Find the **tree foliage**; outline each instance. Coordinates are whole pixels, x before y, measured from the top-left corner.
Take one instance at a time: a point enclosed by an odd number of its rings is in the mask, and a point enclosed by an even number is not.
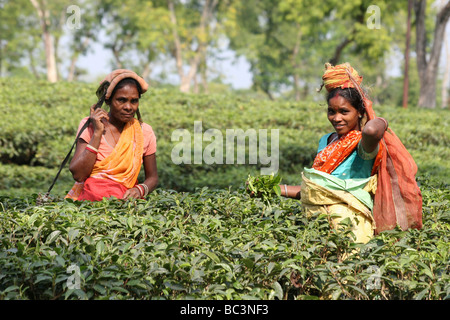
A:
[[[221,0],[130,0],[123,2],[108,0],[81,0],[74,4],[65,0],[50,1],[44,0],[2,0],[2,8],[0,72],[2,76],[21,74],[30,74],[37,78],[50,75],[49,65],[54,57],[58,79],[73,80],[88,72],[87,67],[78,65],[79,57],[92,51],[94,45],[101,45],[112,53],[111,68],[131,68],[153,83],[173,83],[174,75],[182,92],[199,92],[200,82],[204,92],[208,92],[208,84],[214,79],[221,81],[212,62],[219,61],[225,52],[231,52],[249,61],[253,90],[263,92],[273,99],[280,97],[299,100],[310,96],[320,84],[319,73],[326,61],[335,64],[349,61],[362,72],[370,86],[385,90],[390,82],[395,80],[389,71],[395,69],[390,64],[395,54],[404,47],[407,4],[401,1],[350,0],[345,2],[334,0],[317,1],[307,0]],[[440,59],[438,52],[450,7],[445,2],[441,8],[423,0],[416,2],[413,26],[417,31],[412,40],[418,58],[416,67],[420,75],[420,100],[432,103],[433,99],[423,97],[436,96],[436,66]],[[71,4],[81,9],[81,28],[69,31],[65,24],[71,17],[67,10]],[[401,58],[394,58],[397,64],[402,62]]]

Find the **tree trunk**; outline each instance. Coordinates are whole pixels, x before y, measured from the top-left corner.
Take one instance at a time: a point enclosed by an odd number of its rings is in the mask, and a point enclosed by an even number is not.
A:
[[[300,78],[296,71],[293,76],[294,87],[295,101],[300,101],[301,97],[300,88],[300,83],[299,85]]]
[[[300,78],[299,73],[300,67],[297,61],[297,57],[299,52],[301,40],[302,35],[300,26],[297,22],[297,26],[298,32],[296,36],[296,40],[292,53],[292,62],[291,60],[293,71],[294,90],[295,96],[295,101],[300,101],[301,97],[300,90],[300,82],[299,84]]]
[[[375,83],[375,87],[378,88],[383,88],[383,83],[385,82],[383,78],[385,77],[381,74],[377,74]],[[379,105],[380,103],[378,96],[377,94],[374,98],[373,96],[373,104],[375,105]]]
[[[150,76],[151,72],[150,64],[152,63],[148,62],[145,65],[145,66],[142,72],[141,76],[144,80],[148,78]]]
[[[3,49],[2,42],[4,41],[0,41],[0,77],[2,77],[2,69],[3,53]]]
[[[30,49],[29,51],[28,49],[28,54],[30,61],[30,67],[31,71],[35,77],[36,79],[40,79],[40,77],[39,73],[36,68],[35,58],[34,60],[32,49]]]
[[[122,51],[123,45],[122,46],[118,45],[117,40],[118,39],[116,39],[111,49],[115,60],[116,62],[117,69],[121,69],[124,68],[120,56],[120,52]]]
[[[447,36],[447,32],[444,32],[444,45],[446,57],[446,64],[444,72],[442,88],[441,92],[442,96],[441,108],[447,108],[448,104],[448,93],[449,87],[448,89],[449,84],[450,72],[450,54]],[[444,0],[440,2],[444,3]]]
[[[410,40],[411,22],[412,0],[408,0],[408,7],[407,28],[406,38],[405,59],[404,75],[403,94],[403,108],[407,108],[408,103],[409,83],[409,64]]]
[[[209,88],[207,78],[207,69],[205,65],[205,67],[201,73],[201,77],[203,89],[203,92],[206,94],[210,93],[209,92]]]
[[[44,32],[44,39],[45,47],[46,59],[47,73],[47,77],[48,81],[52,82],[56,82],[58,80],[57,77],[57,71],[55,54],[53,38],[49,31],[47,30],[45,31]]]
[[[67,81],[71,82],[72,81],[75,79],[76,65],[76,61],[77,62],[81,51],[85,50],[87,47],[90,40],[88,37],[83,41],[82,46],[80,51],[77,50],[74,52],[72,56],[68,74],[67,79]]]
[[[450,67],[450,53],[448,45],[448,42],[446,34],[444,36],[444,42],[446,57],[446,64],[444,72],[442,88],[441,92],[442,96],[441,108],[447,108],[448,104],[448,92],[449,88],[448,87],[449,83]]]
[[[167,0],[172,28],[172,33],[174,45],[174,51],[173,53],[175,58],[176,66],[180,79],[181,83],[182,82],[184,77],[183,64],[181,45],[177,29],[177,20],[175,12],[174,4],[171,0]],[[180,89],[181,91],[181,86]]]
[[[191,61],[188,73],[184,74],[183,65],[182,52],[181,45],[177,29],[177,22],[174,5],[172,0],[167,0],[172,26],[172,32],[174,40],[176,65],[180,78],[180,92],[189,92],[192,80],[196,77],[199,64],[204,57],[206,49],[207,43],[204,41],[206,32],[207,26],[212,16],[214,9],[218,5],[218,0],[213,0],[212,5],[210,0],[206,0],[203,10],[199,28],[199,33],[200,37],[197,37],[199,43],[195,54]]]
[[[194,80],[194,85],[193,92],[196,94],[200,93],[199,92],[199,85],[198,76],[196,76],[195,78],[194,76],[193,82]]]
[[[50,22],[50,15],[49,11],[45,7],[46,2],[44,0],[42,8],[40,4],[37,0],[30,0],[32,4],[36,10],[38,14],[40,22],[43,35],[45,53],[46,57],[47,79],[51,82],[55,82],[58,80],[56,63],[55,50],[53,38],[49,30]]]
[[[436,19],[433,43],[430,54],[427,60],[427,53],[425,21],[426,0],[416,0],[414,6],[416,17],[416,42],[417,64],[420,82],[420,93],[418,103],[419,107],[430,108],[436,108],[436,95],[438,68],[441,52],[443,39],[447,22],[450,16],[450,1],[438,12]]]
[[[201,55],[203,54],[203,44],[199,44],[198,51],[197,49],[196,54],[194,57],[191,61],[190,67],[188,72],[184,77],[182,80],[181,84],[180,89],[182,92],[190,92],[190,89],[191,83],[197,75],[198,66],[200,62]]]
[[[62,77],[60,73],[61,68],[60,67],[60,60],[58,59],[59,55],[59,43],[62,33],[57,32],[53,37],[53,43],[54,51],[55,63],[56,67],[57,79],[61,79]],[[65,22],[66,14],[65,10],[62,10],[60,14],[60,18],[58,26],[62,26]]]
[[[75,78],[76,61],[78,60],[78,54],[76,53],[74,54],[73,54],[69,68],[68,77],[67,75],[67,80],[68,82],[72,82]]]

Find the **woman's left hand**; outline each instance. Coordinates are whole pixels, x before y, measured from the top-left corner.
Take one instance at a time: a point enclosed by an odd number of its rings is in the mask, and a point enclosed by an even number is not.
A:
[[[139,199],[141,198],[141,194],[138,188],[136,187],[134,187],[129,189],[124,193],[123,198],[124,200],[131,199],[129,198]]]

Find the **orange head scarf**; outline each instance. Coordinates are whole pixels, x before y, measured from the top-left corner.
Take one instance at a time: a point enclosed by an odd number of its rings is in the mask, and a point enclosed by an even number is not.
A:
[[[108,100],[114,89],[117,84],[122,80],[126,78],[132,78],[136,80],[141,87],[142,91],[141,93],[145,93],[148,89],[148,85],[143,78],[139,76],[134,72],[130,70],[124,69],[117,69],[107,75],[101,83],[100,86],[101,87],[106,84],[107,84],[105,95],[105,99]]]
[[[357,71],[348,63],[341,64],[333,67],[330,63],[326,63],[325,66],[326,69],[322,77],[323,84],[328,92],[332,91],[334,89],[339,87],[343,89],[348,88],[356,88],[362,84],[363,77],[359,75]]]

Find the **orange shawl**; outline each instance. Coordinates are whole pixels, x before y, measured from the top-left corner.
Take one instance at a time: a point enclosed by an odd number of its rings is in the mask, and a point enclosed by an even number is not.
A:
[[[362,137],[362,132],[357,130],[353,130],[348,133],[337,140],[331,143],[320,152],[317,155],[315,159],[312,167],[317,170],[328,173],[332,172],[354,151]],[[375,174],[379,165],[381,161],[383,151],[382,145],[381,144],[379,150],[375,159],[371,175]]]
[[[376,228],[375,233],[377,234],[383,231],[393,229],[398,225],[403,231],[409,228],[422,229],[422,195],[415,178],[417,171],[417,166],[414,160],[392,129],[388,128],[383,137],[381,142],[384,149],[378,171],[377,190],[375,194],[373,212]],[[375,119],[375,114],[372,108],[372,103],[367,97],[363,95],[364,104],[368,115],[368,120]],[[361,95],[363,91],[359,88]]]
[[[134,119],[125,125],[125,126],[115,147],[110,155],[104,159],[95,163],[90,178],[101,179],[108,179],[120,184],[128,189],[133,187],[136,183],[139,174],[143,159],[143,149],[144,139],[141,126],[138,120]],[[65,198],[71,198],[77,200],[83,190],[84,183],[75,183],[72,189]],[[104,197],[110,197],[105,194]]]
[[[422,229],[422,195],[415,179],[417,167],[413,159],[400,140],[390,128],[384,134],[371,174],[378,174],[377,189],[374,200],[373,214],[376,225],[375,233],[393,229],[398,225],[403,230],[410,228]],[[366,112],[366,121],[376,118],[371,102],[360,87],[362,79],[349,63],[345,63],[334,67],[326,63],[326,70],[323,76],[324,85],[329,92],[337,87],[346,88],[351,87],[357,89],[363,99]],[[341,143],[340,151],[331,152],[329,163],[316,164],[319,170],[323,169],[331,172],[347,157],[357,144],[354,137],[352,142]],[[332,146],[326,146],[331,150]],[[341,147],[347,144],[346,148]]]

